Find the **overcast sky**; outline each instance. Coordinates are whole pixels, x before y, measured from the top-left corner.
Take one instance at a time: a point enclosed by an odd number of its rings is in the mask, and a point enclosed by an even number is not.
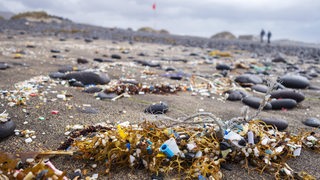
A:
[[[65,17],[74,21],[109,27],[131,28],[136,29],[143,26],[148,26],[159,29],[167,29],[170,33],[185,35],[194,35],[208,37],[218,32],[225,31],[229,31],[236,35],[249,34],[258,35],[263,27],[266,31],[270,30],[273,34],[272,39],[288,39],[320,43],[320,0],[0,0],[0,11],[10,11],[16,13],[25,11],[44,10],[51,14]],[[156,2],[156,10],[152,10],[152,4]]]

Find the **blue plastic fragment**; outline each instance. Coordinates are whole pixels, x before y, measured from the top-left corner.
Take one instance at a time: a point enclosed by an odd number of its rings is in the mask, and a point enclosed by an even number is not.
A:
[[[206,180],[206,178],[204,176],[200,175],[198,176],[198,180]]]
[[[146,140],[149,145],[152,145],[153,144],[150,140]]]
[[[162,144],[160,148],[160,151],[164,153],[168,158],[170,158],[174,156],[174,154],[169,148],[167,144]]]
[[[126,143],[126,146],[129,151],[131,147],[130,143]]]
[[[150,144],[147,148],[147,150],[148,154],[152,154],[152,149]]]
[[[265,151],[266,154],[270,154],[271,156],[272,152],[270,149],[268,149],[266,150]]]

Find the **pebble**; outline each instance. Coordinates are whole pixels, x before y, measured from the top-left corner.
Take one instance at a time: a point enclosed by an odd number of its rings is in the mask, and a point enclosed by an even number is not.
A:
[[[279,99],[281,98],[285,98],[292,99],[299,103],[300,102],[304,100],[305,99],[305,95],[301,92],[294,90],[288,89],[284,89],[282,90],[278,90],[271,92],[270,97],[273,98]]]
[[[253,90],[258,91],[256,92],[266,93],[268,91],[269,87],[265,85],[261,84],[257,84],[255,85],[254,85],[250,88]]]
[[[151,105],[144,110],[145,113],[158,114],[163,114],[167,112],[168,110],[168,105],[166,103],[162,102],[159,102],[161,103]]]
[[[286,63],[288,62],[286,61],[283,54],[278,54],[273,60],[272,58],[272,62],[279,63],[279,62]]]
[[[75,68],[73,66],[67,65],[68,66],[64,66],[58,69],[59,72],[64,73],[74,71]]]
[[[86,59],[82,58],[78,58],[77,61],[78,64],[87,64],[89,61]]]
[[[0,139],[7,137],[14,134],[14,131],[16,127],[16,124],[13,122],[15,121],[9,120],[5,122],[0,122]]]
[[[60,50],[52,49],[49,51],[52,53],[60,53]]]
[[[243,103],[253,108],[258,109],[260,105],[260,103],[264,100],[262,99],[257,97],[251,96],[246,96],[248,97],[244,97],[242,100]],[[268,102],[264,108],[262,109],[267,110],[268,110],[272,109],[272,105]]]
[[[283,109],[283,108],[286,109],[291,109],[297,106],[297,102],[295,100],[291,99],[275,99],[277,100],[273,100],[269,103],[272,105],[272,109],[276,110]]]
[[[116,93],[108,93],[100,92],[97,94],[97,98],[98,96],[101,100],[108,99],[112,99],[118,96]]]
[[[227,100],[232,101],[238,101],[242,99],[243,97],[247,96],[245,93],[239,90],[230,90],[224,93],[228,94]]]
[[[235,79],[235,80],[237,83],[246,85],[247,84],[262,84],[263,82],[263,81],[259,76],[250,74],[242,74],[244,75],[237,76]]]
[[[273,125],[280,131],[285,130],[288,126],[288,121],[285,121],[287,120],[271,117],[267,117],[269,118],[261,118],[261,120],[265,122],[265,123],[269,125]]]
[[[312,117],[310,118],[309,118],[304,121],[303,120],[303,124],[307,125],[305,126],[316,127],[320,127],[320,120],[316,118]]]
[[[65,76],[65,74],[61,72],[53,72],[49,74],[49,77],[53,79],[63,79]]]
[[[91,93],[96,93],[101,91],[102,89],[102,88],[94,86],[93,87],[89,87],[84,90],[83,92],[89,93],[93,94]]]
[[[84,108],[79,108],[79,110],[81,113],[90,114],[95,114],[99,113],[99,110],[95,108],[91,107],[82,107]]]
[[[10,67],[9,66],[7,63],[1,63],[0,61],[0,70],[4,70]]]
[[[216,67],[217,70],[231,70],[232,69],[229,65],[225,64],[217,64]]]
[[[280,76],[279,82],[286,87],[289,88],[303,89],[307,88],[310,84],[309,80],[305,77],[298,75],[285,75],[281,77]]]
[[[142,65],[143,66],[156,67],[160,67],[162,66],[158,63],[156,63],[140,60],[136,60],[133,62],[135,62]]]
[[[106,84],[110,82],[110,79],[108,75],[106,74],[97,74],[93,72],[78,72],[74,73],[70,73],[65,76],[65,79],[72,80],[70,79],[74,79],[81,82],[81,83],[85,85],[96,84]]]
[[[121,56],[116,54],[112,54],[111,57],[113,59],[121,59]]]

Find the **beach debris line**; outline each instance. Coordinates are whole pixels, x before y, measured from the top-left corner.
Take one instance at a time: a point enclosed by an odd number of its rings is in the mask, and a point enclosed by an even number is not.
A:
[[[243,124],[236,124],[230,128],[224,130],[224,136],[220,138],[218,133],[220,126],[213,123],[200,123],[196,125],[188,125],[172,127],[160,126],[150,122],[146,121],[140,124],[135,124],[131,125],[127,121],[116,125],[94,126],[86,126],[82,128],[73,130],[69,135],[69,138],[59,147],[60,151],[31,152],[10,154],[6,153],[0,153],[0,177],[12,179],[12,178],[21,179],[31,177],[40,177],[47,178],[66,179],[66,172],[60,170],[53,165],[46,157],[50,155],[69,155],[79,159],[88,160],[88,159],[104,163],[106,167],[104,174],[110,174],[114,168],[121,167],[125,167],[137,169],[146,169],[157,175],[162,174],[172,175],[178,171],[179,177],[196,179],[200,177],[207,178],[221,179],[223,175],[220,169],[222,162],[237,162],[243,164],[249,170],[249,163],[255,165],[255,169],[262,172],[266,171],[274,174],[276,179],[291,178],[303,178],[316,179],[306,172],[296,172],[289,167],[286,161],[291,158],[300,156],[303,148],[308,148],[320,153],[320,134],[312,132],[305,132],[298,135],[278,131],[274,126],[268,125],[259,120],[254,120]]]

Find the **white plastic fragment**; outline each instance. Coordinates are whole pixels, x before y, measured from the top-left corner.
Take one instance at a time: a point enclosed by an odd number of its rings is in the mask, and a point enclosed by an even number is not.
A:
[[[180,150],[174,138],[170,138],[170,139],[164,142],[164,144],[166,144],[170,150],[171,150],[174,155],[179,155],[180,151]]]
[[[189,143],[188,145],[187,143],[187,149],[190,151],[196,147],[197,146],[193,143]]]
[[[133,162],[135,161],[135,157],[131,155],[130,156],[130,165],[133,166]]]
[[[265,146],[265,144],[266,146],[269,140],[269,138],[265,137],[267,138],[264,138],[261,142],[261,144]]]
[[[254,133],[252,131],[248,131],[248,142],[249,144],[253,144],[254,146]]]
[[[100,174],[95,173],[97,174],[93,174],[92,177],[92,179],[95,179],[93,180],[98,179],[99,175]]]
[[[240,141],[242,138],[240,135],[232,131],[230,132],[224,136],[224,139],[234,141]]]
[[[296,149],[293,151],[293,156],[300,156],[302,148],[300,147]]]
[[[28,138],[26,139],[25,140],[26,143],[31,143],[33,141],[32,138]]]

